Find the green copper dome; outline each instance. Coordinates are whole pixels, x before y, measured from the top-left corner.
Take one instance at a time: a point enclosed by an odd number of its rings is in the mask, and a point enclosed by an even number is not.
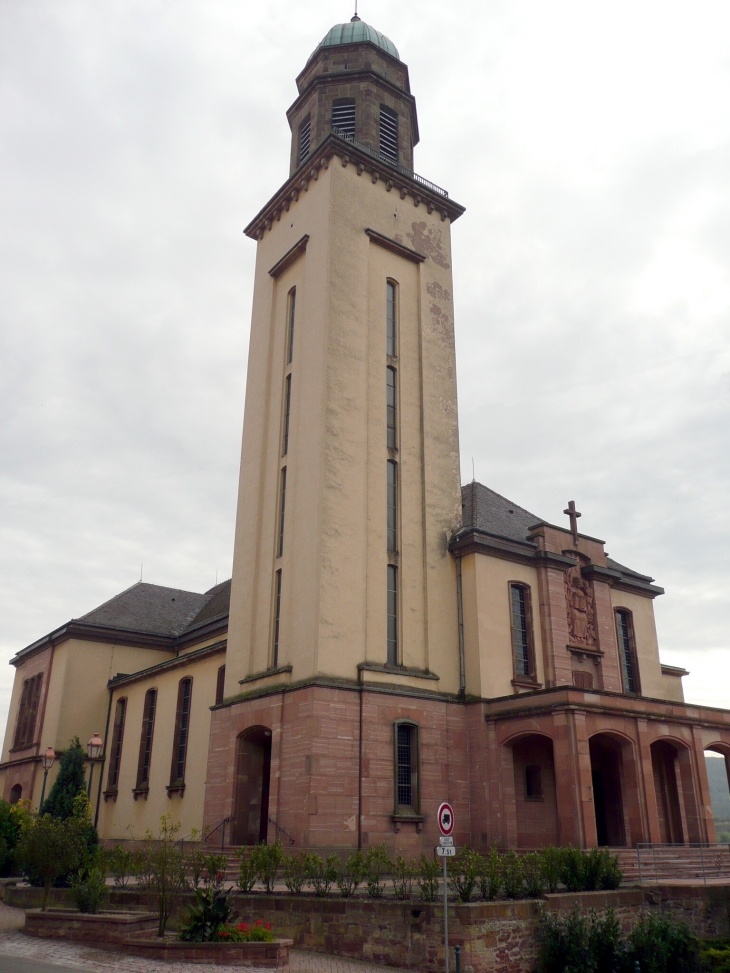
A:
[[[312,56],[319,50],[324,47],[345,45],[366,42],[370,42],[397,59],[399,59],[398,51],[392,41],[384,35],[359,19],[353,18],[351,22],[333,26],[328,32],[315,50]]]

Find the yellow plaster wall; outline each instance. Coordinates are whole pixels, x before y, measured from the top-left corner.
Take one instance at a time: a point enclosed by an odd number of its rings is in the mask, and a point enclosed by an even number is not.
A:
[[[210,722],[210,706],[214,704],[218,668],[225,663],[225,655],[221,652],[116,688],[112,702],[112,723],[117,698],[127,697],[127,706],[117,800],[102,801],[99,816],[99,835],[106,839],[126,839],[143,837],[146,829],[157,830],[161,816],[169,813],[181,826],[180,837],[186,837],[193,829],[202,827]],[[168,797],[166,786],[170,780],[179,681],[192,676],[191,720],[185,774],[186,792]],[[145,693],[152,687],[158,691],[150,771],[150,789],[147,799],[142,797],[135,801],[132,793],[136,782]],[[103,788],[107,789],[108,759],[104,774]]]
[[[458,638],[454,563],[447,550],[448,537],[461,521],[449,222],[393,192],[335,157],[258,243],[234,558],[225,696],[240,692],[239,679],[265,670],[271,663],[275,570],[283,570],[279,664],[293,664],[293,681],[322,673],[356,679],[359,661],[385,662],[386,552],[385,548],[386,486],[385,368],[386,277],[399,282],[400,325],[399,386],[401,493],[400,499],[401,545],[400,558],[402,662],[439,673],[438,689],[458,692]],[[284,553],[280,561],[276,556],[288,293],[297,287]],[[369,242],[367,227],[430,255],[426,263],[416,264]],[[309,236],[306,252],[275,281],[267,272],[306,232]]]
[[[623,608],[632,612],[641,690],[642,695],[660,699],[672,699],[675,697],[667,695],[667,683],[661,671],[658,642],[652,600],[646,597],[617,589],[610,589],[613,609]]]
[[[462,558],[462,589],[467,693],[492,698],[513,694],[514,673],[509,592],[509,582],[520,582],[530,586],[532,601],[532,618],[537,682],[544,684],[544,673],[542,640],[539,622],[539,605],[536,570],[530,566],[479,554],[472,554]]]

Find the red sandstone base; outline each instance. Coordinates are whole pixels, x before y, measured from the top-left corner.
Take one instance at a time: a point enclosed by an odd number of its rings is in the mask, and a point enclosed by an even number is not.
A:
[[[50,909],[45,912],[33,909],[26,911],[24,931],[29,935],[80,942],[105,943],[122,943],[131,935],[140,933],[144,934],[157,928],[159,918],[153,913],[116,913],[104,912],[94,915],[80,913],[76,910],[58,909]]]
[[[178,962],[192,962],[212,965],[258,967],[280,970],[286,970],[289,965],[289,950],[294,941],[290,939],[279,939],[272,942],[226,943],[196,943],[184,942],[172,937],[152,938],[144,934],[139,934],[125,941],[121,948],[125,954],[143,957],[148,959]]]

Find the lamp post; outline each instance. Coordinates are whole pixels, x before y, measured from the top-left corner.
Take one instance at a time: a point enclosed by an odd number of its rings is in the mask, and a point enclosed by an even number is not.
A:
[[[87,744],[87,751],[90,761],[90,769],[88,789],[88,795],[90,799],[93,774],[94,762],[100,757],[103,747],[103,742],[98,733],[96,731]]]
[[[40,803],[39,806],[39,815],[42,814],[46,785],[48,773],[54,763],[56,755],[54,749],[49,745],[42,758],[42,765],[44,772]]]

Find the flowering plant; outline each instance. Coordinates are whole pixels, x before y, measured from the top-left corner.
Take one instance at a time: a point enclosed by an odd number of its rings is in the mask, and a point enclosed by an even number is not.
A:
[[[271,924],[258,919],[253,925],[242,922],[235,925],[226,925],[221,927],[218,932],[218,941],[235,943],[246,942],[273,942],[274,940]]]

